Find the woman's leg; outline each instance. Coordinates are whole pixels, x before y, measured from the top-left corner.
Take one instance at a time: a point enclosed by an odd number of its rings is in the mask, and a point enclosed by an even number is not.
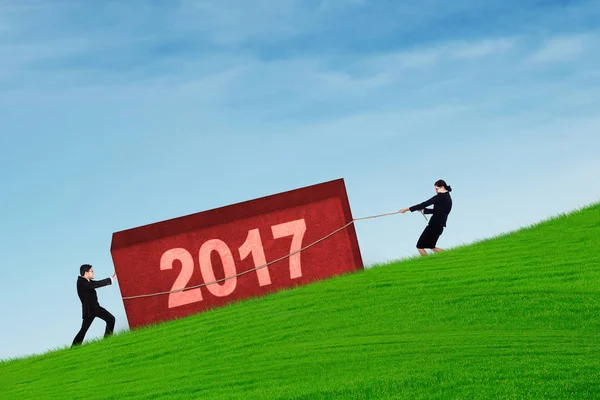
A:
[[[443,251],[444,251],[444,249],[437,247],[437,242],[439,239],[439,238],[443,232],[444,228],[443,227],[439,227],[439,231],[438,229],[435,233],[435,236],[433,242],[432,251],[436,252],[437,253]]]
[[[425,248],[427,244],[426,243],[427,235],[429,230],[429,226],[426,226],[420,236],[416,244],[416,247],[421,256],[426,256],[427,254]]]
[[[431,247],[428,243],[430,240],[431,227],[428,224],[424,229],[419,238],[416,245],[417,249],[421,256],[426,256],[427,254],[425,248],[431,248]]]

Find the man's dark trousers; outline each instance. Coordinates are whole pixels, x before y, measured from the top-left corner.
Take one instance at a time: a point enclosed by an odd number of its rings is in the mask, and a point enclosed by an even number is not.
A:
[[[80,330],[77,334],[73,341],[72,346],[80,345],[83,341],[86,334],[89,328],[96,317],[100,318],[106,322],[106,326],[104,336],[105,338],[112,334],[114,330],[115,322],[115,317],[108,311],[102,307],[98,307],[94,309],[94,315],[90,317],[82,319],[82,325]]]

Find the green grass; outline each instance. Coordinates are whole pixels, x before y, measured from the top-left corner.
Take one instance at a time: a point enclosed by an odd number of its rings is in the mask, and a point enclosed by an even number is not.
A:
[[[400,399],[587,399],[600,398],[600,202],[522,229],[422,258],[415,257],[256,299],[252,299],[201,314],[134,331],[121,332],[107,339],[97,339],[76,349],[60,348],[42,355],[6,360],[0,364],[0,397],[10,399],[95,399],[151,399],[162,398],[185,399]]]

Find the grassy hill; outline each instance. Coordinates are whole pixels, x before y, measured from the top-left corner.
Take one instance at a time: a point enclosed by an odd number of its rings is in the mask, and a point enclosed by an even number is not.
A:
[[[104,340],[96,340],[77,349],[60,349],[38,356],[0,362],[0,398],[17,399],[124,399],[214,399],[369,399],[373,398],[440,399],[600,398],[600,202],[519,230],[434,255],[413,258],[248,301],[136,331],[123,332]]]

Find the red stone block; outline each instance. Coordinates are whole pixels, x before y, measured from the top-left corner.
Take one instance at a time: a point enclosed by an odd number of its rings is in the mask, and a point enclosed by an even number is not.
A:
[[[130,328],[186,316],[246,298],[259,296],[282,289],[305,284],[337,275],[363,269],[363,265],[355,230],[353,224],[305,250],[260,269],[221,282],[206,284],[250,270],[287,255],[320,239],[353,220],[343,179],[323,183],[168,220],[114,233],[112,239],[111,252]],[[129,297],[166,292],[205,284],[202,286],[173,293],[134,298]]]

